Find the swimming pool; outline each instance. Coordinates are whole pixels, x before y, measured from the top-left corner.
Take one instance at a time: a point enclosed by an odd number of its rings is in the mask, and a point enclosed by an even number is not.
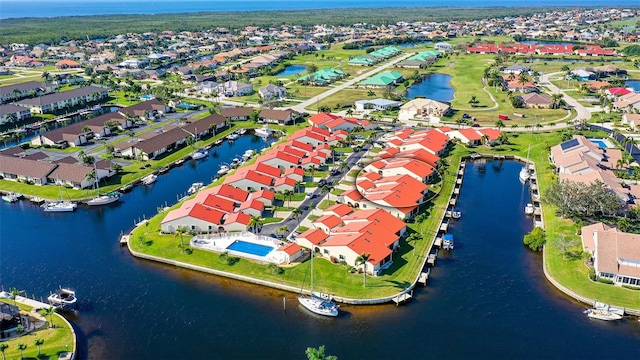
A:
[[[154,97],[151,95],[147,95],[149,94],[140,96],[140,99],[144,101],[153,99]]]
[[[228,250],[231,250],[250,254],[263,257],[270,253],[274,248],[269,246],[261,245],[240,240],[237,240],[227,247]]]
[[[589,139],[591,142],[599,146],[599,148],[605,149],[609,148],[609,147],[605,141],[598,139]]]

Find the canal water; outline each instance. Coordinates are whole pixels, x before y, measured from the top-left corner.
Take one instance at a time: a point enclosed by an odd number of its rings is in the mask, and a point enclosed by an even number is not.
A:
[[[582,314],[583,306],[561,295],[543,279],[540,256],[522,247],[522,236],[531,229],[531,220],[523,214],[524,205],[529,201],[528,188],[519,183],[518,175],[521,165],[511,162],[470,163],[464,179],[459,206],[463,216],[450,227],[456,242],[452,253],[441,253],[427,288],[416,290],[413,301],[404,306],[383,305],[366,307],[343,305],[339,318],[319,318],[300,308],[292,294],[136,259],[117,244],[118,233],[131,229],[134,219],[153,214],[161,204],[174,202],[177,193],[184,192],[192,182],[209,180],[221,164],[250,148],[259,148],[267,144],[258,138],[246,136],[218,150],[219,157],[173,169],[150,188],[139,187],[124,196],[123,204],[96,209],[80,208],[76,213],[44,214],[39,208],[24,201],[14,205],[0,204],[0,283],[44,296],[59,285],[76,287],[80,299],[79,314],[70,318],[76,326],[81,359],[118,359],[303,358],[306,347],[325,345],[328,353],[343,359],[382,358],[637,358],[640,353],[640,324],[631,318],[617,323],[590,321]]]
[[[286,76],[295,75],[303,72],[306,70],[306,66],[300,65],[287,65],[284,70],[274,76]]]
[[[438,101],[445,102],[451,101],[454,97],[454,90],[450,84],[451,77],[450,75],[434,73],[435,74],[429,74],[425,76],[422,82],[413,85],[407,88],[406,98],[413,99],[419,96]]]
[[[629,88],[631,88],[636,92],[640,92],[640,80],[628,80],[625,82],[625,86]]]

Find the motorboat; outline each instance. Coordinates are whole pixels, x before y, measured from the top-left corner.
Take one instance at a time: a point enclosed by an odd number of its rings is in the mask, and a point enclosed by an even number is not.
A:
[[[621,316],[624,316],[624,308],[622,308],[614,307],[608,304],[602,303],[596,300],[594,303],[594,309],[599,310],[603,310],[608,311],[612,313],[617,314]]]
[[[240,135],[244,135],[245,134],[247,130],[243,128],[236,131],[236,133]]]
[[[205,158],[208,155],[208,151],[206,150],[199,150],[197,151],[193,151],[195,152],[191,153],[191,157],[193,160],[197,160]]]
[[[594,319],[609,321],[620,320],[624,317],[623,316],[619,314],[609,311],[602,309],[588,309],[586,312],[588,317]]]
[[[529,203],[527,203],[524,209],[525,214],[528,215],[532,215],[534,212],[534,208],[533,204]]]
[[[157,181],[157,176],[154,174],[150,174],[141,179],[143,184],[143,185],[148,186],[152,184]]]
[[[525,183],[530,177],[530,173],[528,169],[529,159],[530,149],[530,145],[528,149],[527,158],[525,164],[519,173],[519,178],[522,183]]]
[[[216,145],[220,145],[222,143],[222,139],[218,139],[220,140],[217,140],[212,144]]]
[[[2,200],[9,203],[13,203],[18,201],[20,199],[21,195],[12,192],[4,195],[2,195]]]
[[[222,165],[219,170],[218,169],[217,175],[220,176],[224,175],[230,171],[230,167],[226,165]]]
[[[87,201],[87,205],[94,206],[105,205],[110,204],[116,202],[120,199],[121,193],[116,191],[112,192],[110,192],[106,194],[97,196],[97,197]]]
[[[62,307],[76,304],[77,301],[76,292],[70,289],[60,287],[59,289],[49,295],[47,299],[50,304],[58,306],[63,306]]]
[[[241,136],[235,133],[232,133],[227,136],[227,139],[232,141],[237,139]]]
[[[274,132],[270,129],[269,129],[268,125],[264,124],[261,128],[256,128],[254,131],[255,135],[262,137],[269,137]]]
[[[454,246],[454,238],[452,234],[445,234],[443,237],[443,243],[442,248],[445,250],[453,250]]]
[[[329,299],[325,299],[321,297],[316,295],[313,291],[313,260],[314,256],[312,252],[311,256],[310,267],[311,274],[310,277],[311,281],[310,290],[310,296],[302,295],[298,296],[298,300],[301,305],[308,310],[316,314],[325,316],[334,317],[338,316],[338,305]]]
[[[461,211],[457,209],[454,209],[451,214],[451,217],[455,219],[457,219],[461,218]]]
[[[190,187],[187,192],[190,195],[194,194],[201,189],[204,185],[204,183],[200,182],[194,182]]]
[[[77,207],[77,203],[69,201],[47,201],[42,206],[45,212],[73,212]]]

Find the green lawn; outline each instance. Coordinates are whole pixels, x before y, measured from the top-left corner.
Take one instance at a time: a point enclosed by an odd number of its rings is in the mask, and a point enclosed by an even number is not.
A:
[[[44,343],[41,346],[41,356],[44,358],[57,358],[60,353],[67,351],[72,352],[74,343],[73,335],[71,330],[59,314],[53,315],[53,323],[56,328],[49,328],[49,318],[46,317],[47,323],[41,328],[19,338],[1,342],[10,346],[3,352],[7,359],[20,359],[20,352],[17,347],[21,343],[27,345],[27,349],[23,352],[24,358],[37,359],[38,350],[34,343],[35,339],[43,339]],[[30,312],[32,308],[26,305],[18,304],[21,310]],[[12,300],[0,299],[0,301],[13,304]]]

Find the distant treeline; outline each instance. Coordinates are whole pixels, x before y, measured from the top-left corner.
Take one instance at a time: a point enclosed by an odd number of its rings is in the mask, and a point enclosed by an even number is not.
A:
[[[476,20],[509,16],[528,15],[550,11],[565,11],[569,9],[586,9],[575,7],[485,7],[479,8],[457,7],[416,7],[414,8],[376,8],[364,9],[358,8],[346,9],[267,11],[208,12],[196,13],[137,15],[104,15],[46,18],[21,18],[0,20],[0,44],[19,43],[35,44],[42,43],[51,44],[66,40],[94,38],[108,38],[129,32],[157,32],[165,30],[178,31],[197,31],[221,27],[237,29],[250,25],[261,26],[293,25],[310,26],[318,24],[337,25],[351,25],[355,23],[380,24],[394,24],[400,21],[410,22],[419,21],[433,21],[438,22],[456,20]]]

